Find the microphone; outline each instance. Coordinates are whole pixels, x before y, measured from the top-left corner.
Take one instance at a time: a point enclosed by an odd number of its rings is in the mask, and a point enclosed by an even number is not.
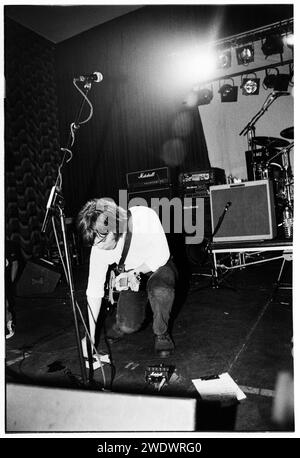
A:
[[[225,207],[226,212],[228,209],[232,204],[232,202],[231,201],[227,202],[227,203]]]
[[[48,200],[46,208],[46,212],[42,226],[41,232],[44,233],[45,233],[48,223],[52,208],[55,203],[56,197],[56,186],[53,186],[51,189]]]
[[[101,82],[103,79],[103,75],[99,72],[93,72],[92,74],[88,74],[79,76],[74,78],[75,80],[83,82]]]

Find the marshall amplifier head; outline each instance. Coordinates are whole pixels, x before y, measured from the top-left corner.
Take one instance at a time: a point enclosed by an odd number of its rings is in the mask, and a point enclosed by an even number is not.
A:
[[[134,190],[144,188],[149,188],[159,186],[168,186],[170,183],[170,176],[168,167],[163,167],[159,168],[156,168],[127,173],[126,176],[127,186],[129,190]]]

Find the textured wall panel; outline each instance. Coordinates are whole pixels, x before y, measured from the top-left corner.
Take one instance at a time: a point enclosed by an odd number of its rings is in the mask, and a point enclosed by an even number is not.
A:
[[[54,183],[60,158],[59,145],[54,50],[53,45],[35,34],[10,20],[6,20],[5,29],[5,67],[6,89],[5,114],[5,154],[6,188],[6,237],[19,243],[25,258],[43,255],[44,249],[48,244],[48,236],[43,236],[40,231],[44,216],[48,195],[51,187]]]

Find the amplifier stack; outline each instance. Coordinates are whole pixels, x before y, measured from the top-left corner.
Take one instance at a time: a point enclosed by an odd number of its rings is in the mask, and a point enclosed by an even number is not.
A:
[[[150,207],[152,197],[153,198],[161,198],[166,197],[170,199],[172,198],[172,187],[170,175],[170,171],[168,167],[159,167],[161,168],[156,168],[127,173],[126,178],[129,201],[134,198],[144,198]]]
[[[126,177],[129,206],[146,204],[152,208],[156,209],[153,205],[153,198],[159,199],[166,198],[170,200],[174,197],[178,197],[182,200],[185,217],[189,217],[194,223],[197,206],[196,198],[204,198],[204,232],[206,237],[211,235],[210,188],[210,187],[226,183],[226,179],[225,170],[218,168],[212,168],[204,170],[187,172],[180,173],[176,181],[178,186],[173,187],[174,177],[171,179],[169,167],[161,167],[150,169],[126,173]],[[192,198],[192,205],[184,206],[184,198]],[[137,198],[144,199],[138,203]],[[161,207],[157,209],[160,216]],[[188,211],[192,215],[185,215]],[[177,189],[176,194],[173,189]]]
[[[209,197],[209,187],[214,185],[225,184],[226,180],[225,170],[218,168],[211,168],[206,170],[189,172],[184,172],[179,175],[179,186],[181,193],[182,197]]]
[[[225,170],[218,168],[212,168],[205,170],[188,172],[184,172],[179,175],[179,191],[182,199],[189,197],[190,198],[204,198],[204,236],[208,238],[211,234],[211,226],[210,195],[210,186],[212,186],[226,183],[226,179]],[[192,209],[187,209],[184,211],[192,211],[192,220],[194,220],[193,215],[197,208],[196,199],[192,206]]]

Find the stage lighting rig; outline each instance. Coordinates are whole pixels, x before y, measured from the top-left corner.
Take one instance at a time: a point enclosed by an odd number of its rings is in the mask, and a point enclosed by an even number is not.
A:
[[[238,98],[238,86],[235,86],[233,80],[231,80],[232,82],[232,84],[228,83],[223,84],[220,88],[218,92],[220,93],[221,97],[221,102],[236,102]]]
[[[276,54],[282,54],[283,52],[283,40],[281,34],[276,34],[278,35],[270,35],[266,37],[264,42],[263,43],[261,48],[266,58],[271,55]]]
[[[213,97],[213,90],[208,88],[203,88],[198,91],[197,105],[206,105],[210,103]]]
[[[231,67],[232,56],[231,55],[231,49],[226,49],[228,50],[219,50],[217,53],[217,67],[218,69],[222,69]]]
[[[252,62],[254,61],[254,46],[251,44],[247,45],[244,45],[240,47],[236,48],[236,53],[237,61],[238,65],[247,65]]]
[[[271,88],[273,89],[276,82],[277,75],[279,74],[279,70],[276,68],[272,69],[277,73],[269,73],[268,69],[265,70],[266,75],[263,81],[262,85],[264,89],[268,89]]]
[[[257,95],[259,94],[260,84],[260,79],[256,77],[258,76],[254,73],[254,77],[248,77],[248,76],[242,79],[241,90],[242,88],[242,94],[248,96],[253,95]]]
[[[292,78],[291,74],[280,74],[278,69],[273,69],[277,71],[277,73],[275,74],[269,74],[266,70],[266,75],[264,79],[262,84],[265,89],[269,89],[270,88],[275,90],[276,91],[287,91]]]

